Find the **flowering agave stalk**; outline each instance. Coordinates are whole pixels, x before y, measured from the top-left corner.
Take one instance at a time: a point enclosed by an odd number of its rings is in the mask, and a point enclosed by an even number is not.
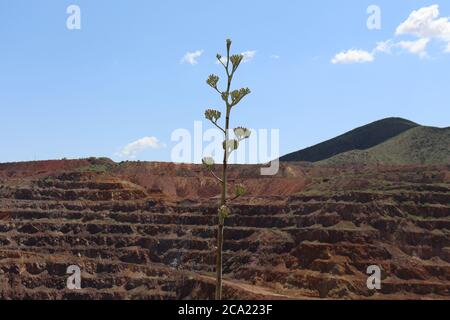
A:
[[[214,171],[215,165],[212,157],[207,157],[203,159],[203,164],[218,181],[221,185],[221,196],[220,205],[218,211],[218,222],[216,264],[216,271],[217,275],[216,283],[215,300],[222,300],[222,269],[223,233],[226,218],[230,215],[229,202],[237,198],[245,195],[246,191],[244,186],[240,185],[236,185],[234,191],[234,197],[228,199],[227,190],[227,174],[228,160],[231,153],[238,149],[240,142],[250,137],[251,133],[249,129],[242,127],[238,127],[234,129],[234,137],[230,138],[230,118],[231,112],[235,106],[239,104],[244,97],[250,93],[249,88],[244,88],[236,90],[231,89],[233,78],[237,69],[244,59],[243,55],[238,54],[230,55],[232,41],[228,39],[226,42],[227,50],[227,54],[225,58],[219,54],[216,56],[220,64],[224,67],[227,78],[225,91],[221,91],[218,87],[219,79],[218,75],[210,75],[206,83],[217,92],[225,104],[226,114],[224,126],[219,125],[219,121],[222,115],[220,111],[210,109],[206,110],[205,115],[206,119],[223,132],[224,136],[223,146],[224,152],[222,171],[221,177],[217,176]]]

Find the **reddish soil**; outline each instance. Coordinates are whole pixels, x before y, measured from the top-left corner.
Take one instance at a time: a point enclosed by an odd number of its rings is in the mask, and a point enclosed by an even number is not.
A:
[[[210,299],[214,291],[214,251],[217,196],[219,189],[213,178],[196,165],[179,165],[164,163],[131,163],[114,164],[108,160],[85,160],[0,164],[0,299]],[[450,166],[385,166],[327,167],[301,163],[283,164],[278,175],[273,177],[260,177],[258,166],[232,166],[230,175],[232,180],[244,183],[250,193],[233,204],[232,214],[226,222],[224,263],[225,279],[224,294],[227,299],[450,299]],[[82,290],[73,291],[66,288],[66,268],[71,265],[79,265],[82,271]],[[368,290],[366,268],[371,265],[382,267],[382,290]]]

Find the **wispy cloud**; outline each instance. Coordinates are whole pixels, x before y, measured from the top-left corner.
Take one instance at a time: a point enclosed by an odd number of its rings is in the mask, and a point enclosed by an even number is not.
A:
[[[243,55],[244,58],[243,58],[242,62],[245,63],[250,61],[253,60],[256,55],[257,51],[255,50],[247,50],[249,51],[242,52],[241,55]],[[222,56],[221,61],[221,62],[225,64],[227,59],[226,57]],[[216,61],[217,64],[219,64],[219,61]]]
[[[384,53],[388,53],[388,54],[392,52],[392,48],[396,45],[395,44],[390,38],[389,40],[378,42],[377,45],[374,50],[374,53],[380,52]]]
[[[119,151],[118,155],[121,157],[126,158],[135,159],[138,154],[146,150],[151,149],[159,149],[164,147],[164,144],[160,143],[158,139],[156,137],[150,136],[149,137],[145,137],[137,140],[128,144]]]
[[[246,62],[252,61],[256,54],[256,51],[252,50],[248,50],[250,51],[246,51],[241,53],[243,56],[244,57],[243,60],[244,64]]]
[[[428,56],[427,51],[426,53],[426,48],[430,40],[426,38],[423,38],[416,41],[402,41],[398,43],[398,46],[408,51],[413,54],[415,54],[422,58],[424,58]]]
[[[428,54],[426,50],[427,46],[431,39],[426,38],[422,38],[415,41],[403,41],[395,42],[391,39],[383,42],[379,42],[375,48],[373,52],[374,55],[378,53],[392,54],[393,53],[402,53],[398,49],[402,49],[412,54],[418,55],[419,57],[424,58],[428,57]]]
[[[374,61],[374,56],[372,53],[362,50],[358,50],[352,49],[350,50],[341,52],[335,55],[331,62],[334,64],[345,64],[362,63],[366,63]]]
[[[280,59],[280,56],[275,54],[270,55],[270,58],[273,59],[277,60]]]
[[[187,52],[181,60],[180,62],[183,63],[187,63],[191,65],[197,65],[198,63],[197,59],[203,55],[204,50],[196,50],[198,51],[191,52]]]

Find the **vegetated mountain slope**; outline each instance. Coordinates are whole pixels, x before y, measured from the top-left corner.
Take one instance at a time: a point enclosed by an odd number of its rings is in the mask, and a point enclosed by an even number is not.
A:
[[[315,162],[327,159],[341,153],[353,150],[365,150],[384,142],[391,138],[400,134],[408,130],[418,126],[418,124],[402,118],[386,118],[358,128],[346,133],[342,135],[308,148],[289,154],[280,158],[281,161],[300,161]]]
[[[359,163],[377,163],[401,165],[410,164],[450,164],[450,128],[416,127],[401,134],[381,144],[367,150],[356,150],[343,153],[329,159],[320,162],[321,164],[332,165],[339,165]]]

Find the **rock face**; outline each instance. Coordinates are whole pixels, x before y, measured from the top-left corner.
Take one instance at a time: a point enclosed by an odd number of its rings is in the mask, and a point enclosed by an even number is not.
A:
[[[0,299],[211,299],[214,291],[214,254],[217,195],[219,191],[213,180],[199,166],[156,163],[127,163],[117,164],[96,160],[77,160],[0,165]],[[232,166],[231,178],[248,186],[249,195],[233,204],[232,214],[226,223],[224,252],[225,297],[229,299],[298,299],[309,298],[356,299],[450,299],[450,166],[356,166],[339,168],[301,163],[283,164],[278,175],[270,178],[260,176],[257,166]],[[82,290],[67,290],[67,266],[80,266]],[[367,286],[367,268],[373,264],[381,269],[381,290],[370,290]]]

